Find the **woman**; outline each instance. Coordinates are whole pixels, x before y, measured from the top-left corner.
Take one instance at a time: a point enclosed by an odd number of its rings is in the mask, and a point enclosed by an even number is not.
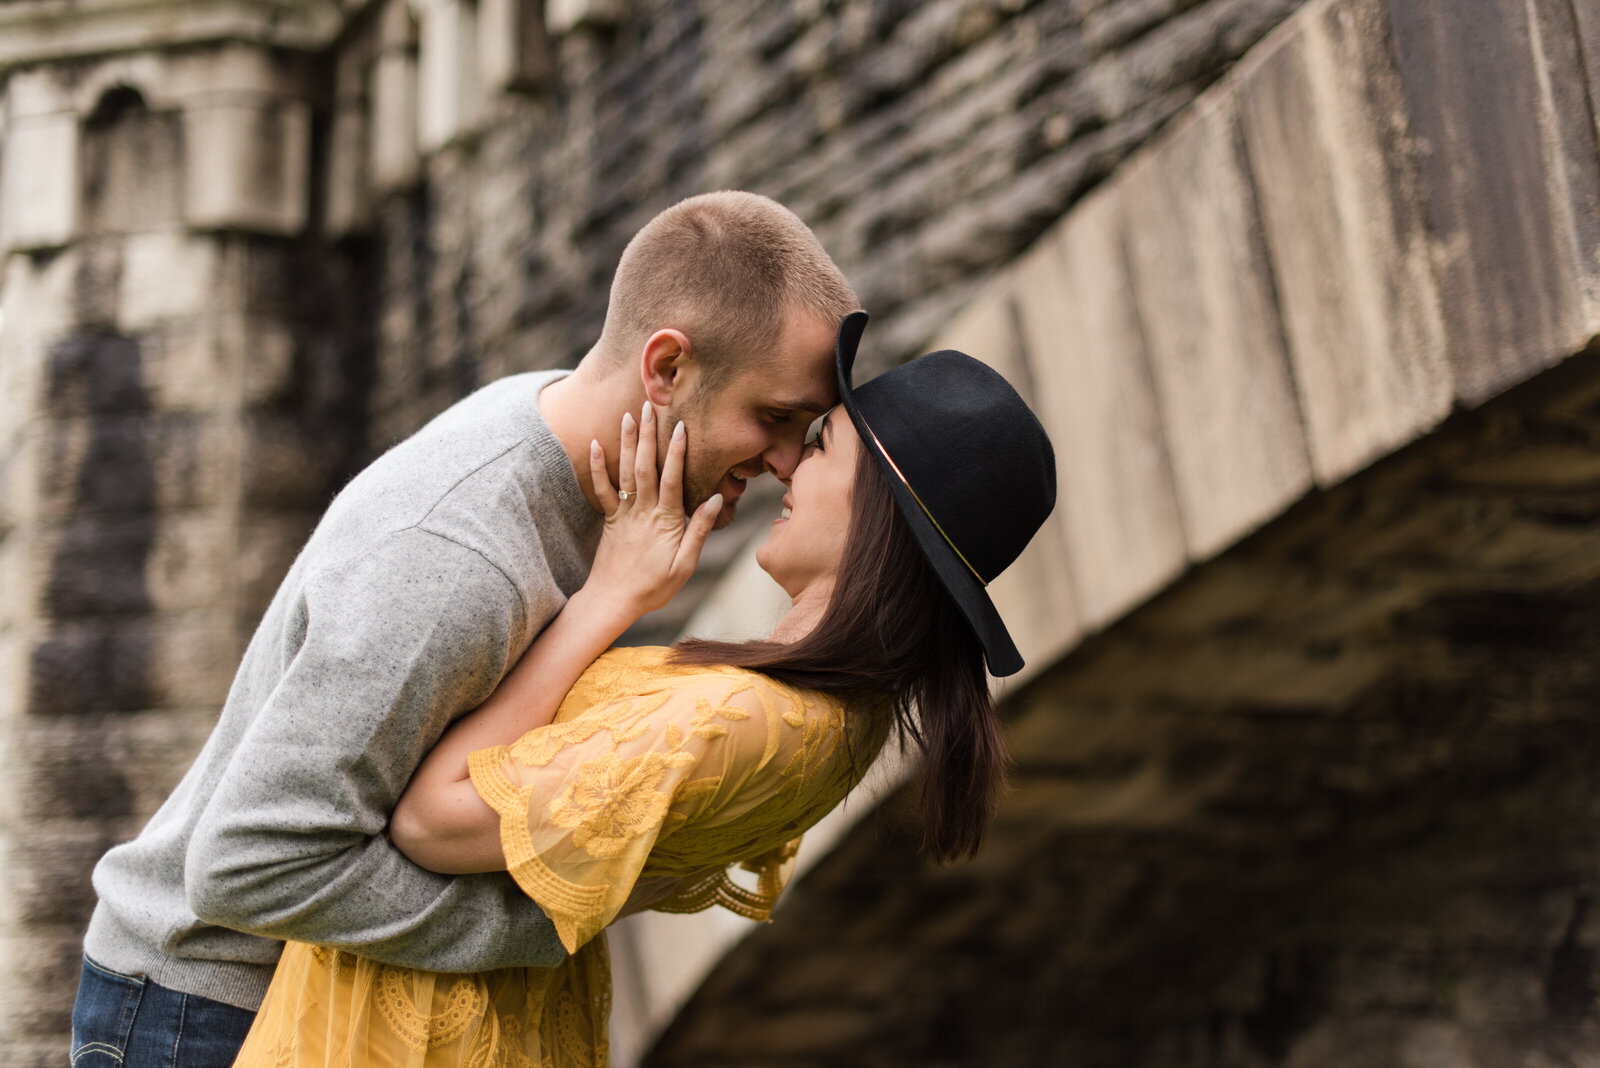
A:
[[[602,929],[635,908],[688,912],[717,904],[764,919],[782,888],[798,837],[843,798],[873,760],[893,725],[922,749],[925,849],[940,862],[977,851],[1003,777],[1004,755],[984,669],[1006,676],[1023,665],[983,586],[1016,557],[1054,506],[1054,464],[1048,439],[1024,403],[996,373],[959,352],[932,353],[852,390],[850,376],[865,314],[842,323],[836,353],[841,403],[826,416],[789,484],[784,510],[756,558],[793,600],[771,637],[748,643],[687,641],[673,649],[605,649],[624,625],[670,598],[691,571],[720,503],[715,497],[685,522],[680,496],[685,441],[677,427],[657,477],[655,415],[647,403],[637,426],[624,416],[619,486],[612,487],[599,445],[591,448],[591,476],[608,520],[591,576],[484,705],[454,724],[420,766],[394,814],[390,834],[418,864],[445,873],[506,870],[549,916],[571,957],[555,969],[512,969],[467,976],[413,971],[321,947],[289,944],[237,1065],[561,1066],[605,1064],[610,982]],[[726,873],[736,863],[756,874],[756,889],[741,888]]]

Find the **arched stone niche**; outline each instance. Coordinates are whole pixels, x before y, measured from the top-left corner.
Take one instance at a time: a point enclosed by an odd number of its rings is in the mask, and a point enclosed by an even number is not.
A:
[[[67,245],[86,232],[147,230],[176,224],[203,231],[240,231],[285,237],[302,231],[308,221],[312,106],[308,75],[300,58],[245,44],[227,44],[168,54],[150,53],[115,56],[87,63],[42,65],[11,71],[6,86],[4,166],[0,170],[0,250],[43,251]],[[102,170],[118,159],[140,167],[138,182],[106,182]]]
[[[108,87],[85,117],[81,129],[81,222],[87,233],[127,233],[169,228],[181,222],[183,209],[183,133],[180,113],[173,111],[151,111],[141,90],[122,83]]]

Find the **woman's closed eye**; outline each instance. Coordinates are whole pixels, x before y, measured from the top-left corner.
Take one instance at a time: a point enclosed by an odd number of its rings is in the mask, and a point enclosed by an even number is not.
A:
[[[813,447],[820,451],[825,451],[825,446],[823,440],[822,429],[826,423],[828,417],[824,415],[813,422],[808,430],[803,446],[808,449]]]

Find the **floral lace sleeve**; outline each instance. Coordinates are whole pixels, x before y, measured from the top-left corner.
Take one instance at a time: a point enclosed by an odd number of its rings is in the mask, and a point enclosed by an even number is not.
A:
[[[765,687],[748,676],[709,674],[677,677],[655,691],[608,701],[525,735],[514,744],[475,752],[468,761],[475,789],[501,817],[501,837],[510,875],[546,911],[569,953],[589,940],[619,914],[656,844],[713,813],[735,792],[744,805],[752,794],[777,790],[778,777],[757,772],[772,761],[782,719]]]

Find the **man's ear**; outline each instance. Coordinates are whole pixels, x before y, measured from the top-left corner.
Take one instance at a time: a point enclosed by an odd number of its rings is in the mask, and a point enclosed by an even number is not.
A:
[[[689,387],[685,373],[694,362],[689,339],[681,332],[674,329],[663,329],[655,332],[646,341],[641,352],[641,378],[646,396],[652,404],[662,407],[669,407],[675,398]]]

